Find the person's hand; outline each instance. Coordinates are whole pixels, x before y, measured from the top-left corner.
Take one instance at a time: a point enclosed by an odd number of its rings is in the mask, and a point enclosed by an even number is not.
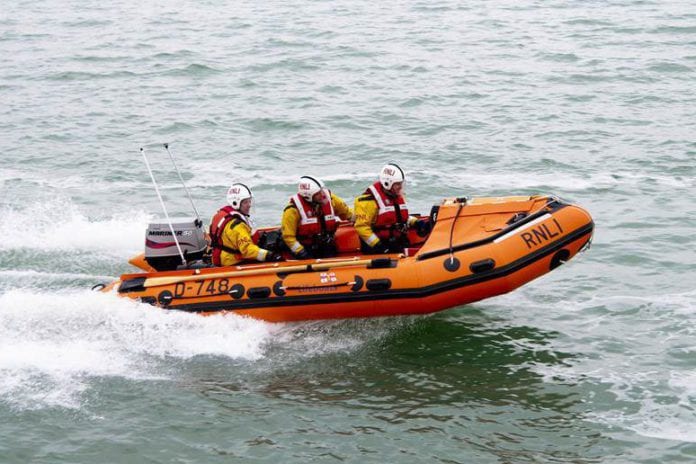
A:
[[[282,255],[278,253],[273,252],[269,252],[266,257],[266,261],[271,262],[276,262],[283,261],[284,259]]]
[[[390,253],[391,251],[388,245],[383,242],[379,241],[373,248],[372,246],[372,252],[375,254],[383,254]]]
[[[416,232],[420,237],[424,237],[425,236],[431,231],[432,227],[432,226],[429,220],[425,219],[420,219],[415,222],[414,227],[416,231]]]
[[[296,258],[303,260],[312,258],[311,257],[311,256],[304,248],[303,250],[296,254]]]

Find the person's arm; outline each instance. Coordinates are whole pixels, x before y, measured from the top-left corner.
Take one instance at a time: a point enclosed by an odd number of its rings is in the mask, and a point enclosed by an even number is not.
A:
[[[236,244],[236,247],[244,259],[249,260],[265,261],[269,252],[266,250],[261,248],[254,244],[251,235],[251,228],[245,223],[241,222],[233,227],[226,228],[226,234],[230,234],[231,242]]]
[[[334,211],[339,218],[343,220],[353,222],[355,219],[352,209],[348,206],[344,200],[337,196],[331,193],[331,200]]]
[[[300,212],[293,206],[288,205],[284,210],[281,222],[281,229],[282,237],[285,243],[294,255],[300,255],[304,250],[303,245],[298,241],[296,236],[299,223],[300,223]]]
[[[369,246],[373,248],[380,243],[380,240],[374,232],[372,228],[372,224],[377,214],[378,210],[376,202],[372,198],[363,196],[357,197],[354,204],[355,216],[355,222],[354,226],[361,240]]]

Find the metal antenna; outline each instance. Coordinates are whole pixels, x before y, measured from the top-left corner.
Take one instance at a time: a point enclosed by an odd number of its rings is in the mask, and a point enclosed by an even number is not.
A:
[[[175,169],[182,184],[187,194],[190,201],[192,207],[196,215],[198,221],[201,225],[202,223],[199,213],[195,205],[189,190],[188,189],[180,172],[173,156],[169,149],[169,143],[164,143],[163,145],[167,152]]]
[[[141,146],[140,151],[143,157],[157,195],[161,204],[163,210],[173,237],[183,265],[186,265],[186,260],[173,227],[173,225],[167,211],[165,204],[161,195],[147,157],[143,148]]]

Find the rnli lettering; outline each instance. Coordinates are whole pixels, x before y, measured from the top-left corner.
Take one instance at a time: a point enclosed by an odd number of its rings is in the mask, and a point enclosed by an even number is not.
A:
[[[529,249],[540,245],[553,239],[563,233],[563,230],[559,222],[554,218],[552,218],[553,224],[550,226],[545,223],[532,228],[528,231],[521,234],[521,237]]]

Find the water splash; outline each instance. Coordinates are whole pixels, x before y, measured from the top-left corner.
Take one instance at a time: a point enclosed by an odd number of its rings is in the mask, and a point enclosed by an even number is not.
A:
[[[136,212],[98,219],[89,218],[69,200],[59,198],[31,204],[22,209],[7,206],[0,209],[0,216],[3,220],[0,224],[0,236],[4,237],[0,245],[0,251],[16,249],[35,249],[44,251],[59,250],[99,251],[124,256],[138,251],[142,248],[144,233],[150,216],[142,212]]]
[[[275,370],[329,353],[352,352],[412,323],[406,319],[317,322],[290,324],[273,324],[231,314],[209,316],[162,310],[111,294],[79,290],[52,292],[28,289],[14,289],[0,295],[0,401],[20,409],[38,409],[47,407],[80,408],[85,394],[97,378],[116,377],[135,380],[150,379],[178,379],[177,366],[200,357],[219,358],[221,363],[244,363],[229,367],[244,376],[245,366],[257,370]]]
[[[247,360],[256,360],[264,356],[264,347],[277,329],[271,324],[231,315],[207,317],[184,313],[163,311],[109,294],[74,290],[52,293],[15,289],[0,295],[0,400],[25,409],[53,406],[75,408],[80,406],[80,395],[90,386],[90,378],[114,376],[130,379],[167,378],[171,360],[187,360],[200,355],[219,356]]]

